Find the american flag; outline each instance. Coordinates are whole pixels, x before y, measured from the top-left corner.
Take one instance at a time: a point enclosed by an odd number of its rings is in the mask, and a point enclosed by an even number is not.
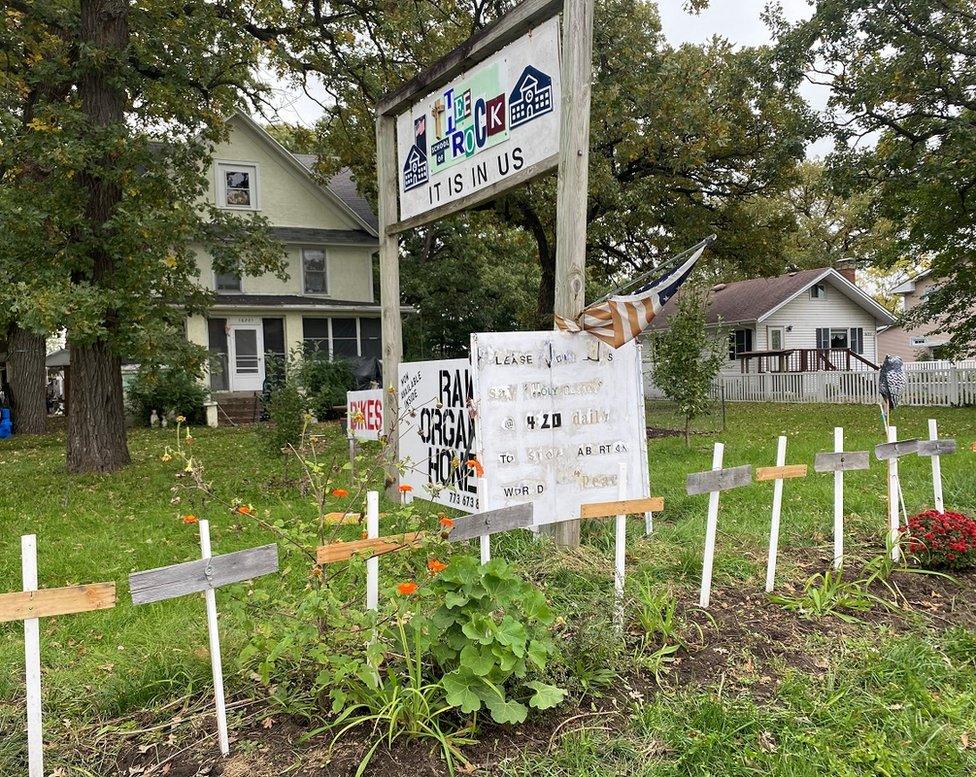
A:
[[[646,275],[634,282],[639,288],[626,295],[612,295],[585,308],[575,321],[555,314],[555,323],[558,330],[573,332],[586,331],[612,347],[619,348],[645,331],[659,311],[676,292],[691,273],[706,247],[715,239],[713,235],[677,257],[673,262],[674,266],[665,274],[645,283]]]

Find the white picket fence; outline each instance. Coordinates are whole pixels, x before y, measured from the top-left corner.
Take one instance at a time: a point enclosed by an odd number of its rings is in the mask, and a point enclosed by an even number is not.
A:
[[[879,400],[878,373],[870,371],[832,371],[826,372],[745,374],[718,376],[712,386],[712,398],[732,402],[821,403],[873,404]],[[907,386],[901,403],[910,406],[943,406],[976,405],[976,360],[954,364],[943,362],[923,362],[906,365]],[[645,393],[648,399],[660,399],[665,397],[653,380],[653,365],[645,364]]]

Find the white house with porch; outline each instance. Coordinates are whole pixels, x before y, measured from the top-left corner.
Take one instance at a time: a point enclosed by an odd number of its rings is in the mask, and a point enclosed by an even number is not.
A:
[[[234,409],[247,415],[256,405],[251,397],[262,389],[269,357],[285,355],[306,343],[333,357],[381,357],[380,307],[374,295],[372,258],[378,247],[376,218],[347,170],[323,184],[312,172],[316,157],[290,153],[249,117],[239,113],[230,118],[230,137],[214,150],[207,197],[219,207],[243,213],[258,212],[270,220],[272,236],[283,244],[287,257],[287,281],[268,273],[257,277],[215,273],[210,255],[202,246],[194,246],[201,282],[216,292],[216,300],[207,316],[189,316],[186,327],[187,339],[208,348],[212,358],[208,381],[219,405]]]
[[[884,355],[877,351],[877,330],[894,322],[893,315],[855,283],[853,270],[821,268],[787,273],[778,277],[753,279],[713,286],[708,295],[706,320],[719,336],[728,338],[728,359],[722,370],[722,374],[789,373],[876,370]],[[670,317],[678,309],[676,296],[666,304],[651,326],[651,332],[666,328]],[[653,362],[652,348],[646,348],[647,360]]]

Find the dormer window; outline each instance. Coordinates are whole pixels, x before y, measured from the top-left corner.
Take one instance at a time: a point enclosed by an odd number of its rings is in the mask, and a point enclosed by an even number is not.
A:
[[[219,207],[241,210],[258,210],[258,173],[256,165],[243,163],[227,163],[221,162],[216,164],[217,170],[217,203]]]
[[[813,300],[821,300],[826,299],[827,295],[826,285],[823,283],[817,283],[810,287],[810,298]]]

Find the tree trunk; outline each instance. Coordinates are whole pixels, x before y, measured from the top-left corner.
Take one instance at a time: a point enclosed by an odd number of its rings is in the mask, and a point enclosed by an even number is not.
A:
[[[45,432],[47,411],[46,404],[46,372],[45,361],[46,353],[44,337],[14,325],[8,332],[8,380],[10,387],[11,414],[15,434],[41,434]]]
[[[104,141],[104,150],[77,179],[86,196],[85,219],[89,234],[91,270],[74,280],[100,286],[110,280],[114,272],[114,258],[106,247],[112,238],[110,223],[122,198],[122,188],[114,174],[115,164],[111,128],[124,128],[126,97],[120,72],[124,68],[125,52],[129,42],[128,0],[80,0],[80,39],[85,46],[100,55],[90,57],[79,80],[78,89],[83,113],[92,130],[92,139]],[[119,326],[118,315],[110,309],[105,312],[103,324],[107,335],[92,342],[71,343],[71,378],[68,402],[68,430],[67,463],[69,472],[108,472],[122,467],[130,461],[126,442],[120,360],[112,345]]]
[[[538,251],[541,270],[537,306],[537,320],[540,330],[546,330],[553,327],[553,323],[555,284],[555,246],[550,244],[548,240],[538,241]]]
[[[112,472],[128,464],[130,460],[126,442],[121,370],[121,361],[104,341],[89,345],[71,344],[71,378],[67,386],[68,423],[67,430],[67,464],[69,472]]]

